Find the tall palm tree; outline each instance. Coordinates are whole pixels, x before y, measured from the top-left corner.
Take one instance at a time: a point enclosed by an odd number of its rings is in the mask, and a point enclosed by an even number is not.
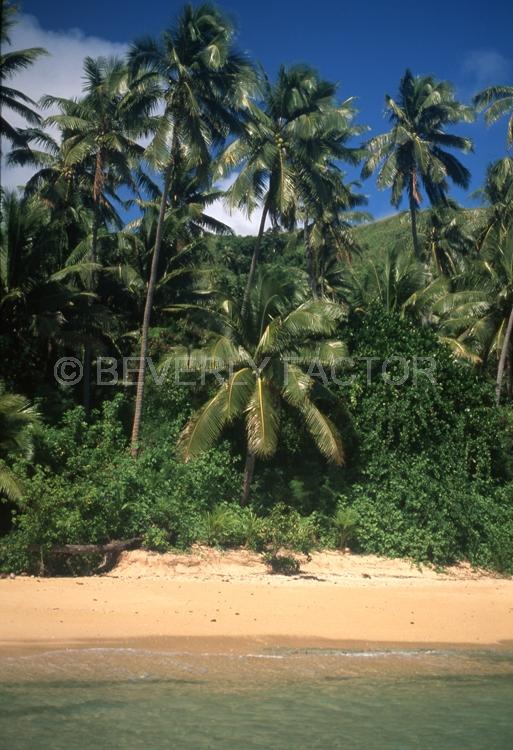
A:
[[[467,188],[470,180],[469,170],[445,148],[455,148],[467,153],[474,148],[470,139],[447,132],[446,127],[462,122],[470,122],[475,118],[472,108],[463,105],[455,99],[451,83],[437,81],[431,76],[415,77],[408,69],[400,82],[397,101],[387,94],[385,98],[387,113],[393,128],[388,132],[372,138],[367,145],[369,153],[362,171],[362,176],[367,177],[378,169],[378,188],[392,187],[391,204],[398,208],[405,190],[408,195],[414,253],[419,259],[421,255],[417,226],[417,212],[422,200],[420,189],[421,181],[432,205],[445,204],[449,177],[456,185]]]
[[[510,115],[507,125],[507,135],[506,140],[508,149],[513,146],[513,86],[509,85],[496,85],[488,87],[476,95],[473,100],[475,105],[479,111],[485,110],[485,120],[487,124],[491,124],[495,122],[502,116],[509,113]]]
[[[226,373],[226,378],[217,391],[191,419],[180,436],[179,450],[184,460],[188,461],[215,443],[224,427],[244,415],[248,446],[243,487],[242,502],[247,504],[256,457],[267,458],[273,455],[278,445],[281,408],[286,406],[298,411],[319,450],[330,461],[341,464],[344,456],[341,440],[337,429],[315,404],[317,388],[314,379],[305,370],[312,361],[330,367],[347,352],[341,341],[330,338],[345,315],[340,304],[319,300],[307,300],[304,292],[280,275],[260,271],[250,292],[249,304],[243,314],[240,304],[222,299],[217,310],[202,310],[211,328],[205,330],[206,344],[196,351],[177,346],[163,362],[190,371],[199,371],[204,368]]]
[[[4,460],[17,455],[24,455],[27,459],[31,456],[33,448],[33,428],[38,424],[39,416],[36,409],[23,396],[7,392],[3,383],[0,381],[0,494],[12,501],[20,499],[22,492],[22,488],[20,483],[8,466],[4,464]]]
[[[39,115],[33,108],[37,104],[24,93],[5,84],[4,82],[23,70],[31,66],[40,56],[48,54],[44,48],[37,47],[0,53],[0,136],[4,137],[14,146],[22,146],[25,141],[22,130],[11,125],[5,118],[3,114],[7,109],[19,115],[29,124],[38,125],[42,121]],[[1,0],[0,11],[0,43],[2,47],[11,43],[8,32],[15,22],[14,17],[17,9],[3,0]]]
[[[347,146],[347,141],[364,130],[352,124],[355,114],[352,98],[338,104],[335,99],[336,85],[321,79],[315,70],[305,65],[299,65],[289,68],[281,67],[276,81],[273,85],[266,79],[262,108],[252,104],[250,118],[241,135],[228,146],[217,163],[221,175],[237,168],[238,173],[227,194],[229,207],[243,209],[250,216],[257,206],[263,207],[244,298],[247,302],[258,261],[265,224],[268,216],[274,226],[281,225],[289,230],[295,227],[300,210],[329,200],[334,190],[333,175],[330,169],[334,160],[343,160],[355,164],[361,157],[361,150]]]
[[[45,108],[57,105],[61,111],[47,118],[46,123],[60,128],[63,138],[62,146],[63,166],[71,171],[76,167],[82,166],[90,171],[93,178],[91,187],[93,211],[91,254],[90,258],[93,263],[97,261],[97,239],[101,221],[102,206],[106,205],[109,192],[115,198],[112,188],[124,185],[137,189],[134,173],[144,149],[138,142],[138,138],[149,133],[153,125],[151,114],[157,103],[157,89],[150,81],[128,83],[128,71],[124,62],[115,58],[93,58],[87,57],[84,62],[84,96],[79,101],[50,96],[43,97],[40,104]]]
[[[91,256],[91,216],[93,212],[92,189],[95,174],[90,164],[68,164],[65,145],[62,138],[58,140],[39,128],[34,128],[26,131],[26,143],[8,154],[6,161],[9,166],[28,166],[35,170],[24,186],[24,197],[29,203],[37,196],[37,201],[49,209],[53,231],[57,229],[54,239],[59,258],[59,267],[70,261],[71,250],[90,238],[84,255]],[[101,209],[101,223],[121,226],[121,220],[115,205],[115,194],[117,185],[108,184],[104,192],[104,199]]]
[[[65,165],[69,169],[79,166],[88,167],[92,173],[92,228],[90,250],[90,259],[93,264],[97,263],[98,237],[103,210],[108,204],[108,187],[115,198],[115,189],[125,184],[136,191],[137,186],[134,177],[134,169],[144,149],[137,141],[140,136],[147,135],[153,124],[151,114],[157,103],[157,89],[152,81],[134,81],[128,86],[128,71],[124,62],[115,58],[94,58],[87,57],[84,62],[84,97],[78,101],[45,95],[41,101],[42,107],[59,106],[60,113],[47,118],[46,123],[58,126],[63,133],[63,148]],[[87,413],[90,408],[90,370],[92,352],[87,344],[84,351],[84,405]],[[90,284],[94,290],[96,279],[93,273]]]
[[[238,129],[241,111],[246,107],[256,84],[256,75],[253,67],[245,57],[236,51],[233,45],[233,26],[215,7],[207,3],[194,8],[188,4],[180,14],[176,27],[165,32],[159,42],[149,38],[137,41],[133,46],[129,56],[132,72],[143,79],[157,81],[160,87],[164,110],[152,141],[146,151],[146,157],[162,175],[162,189],[156,235],[141,332],[139,369],[131,440],[131,455],[137,456],[143,402],[149,329],[166,213],[169,203],[177,200],[170,190],[174,171],[185,158],[205,175],[210,165],[212,149],[218,147],[229,133]]]
[[[161,309],[176,302],[177,284],[182,284],[179,288],[183,293],[183,281],[190,290],[190,280],[196,279],[202,270],[193,264],[191,257],[199,248],[200,240],[207,235],[232,235],[232,230],[222,222],[209,215],[208,207],[222,196],[222,192],[209,186],[208,181],[201,180],[195,171],[178,169],[173,172],[172,189],[177,201],[165,212],[164,229],[155,289],[154,305]],[[150,273],[158,221],[159,201],[136,201],[143,212],[142,216],[132,221],[122,231],[110,236],[115,240],[115,246],[109,253],[109,281],[114,279],[126,293],[121,295],[121,301],[135,326],[139,326],[144,312],[146,297],[146,286]],[[208,269],[203,269],[204,275],[208,275]]]

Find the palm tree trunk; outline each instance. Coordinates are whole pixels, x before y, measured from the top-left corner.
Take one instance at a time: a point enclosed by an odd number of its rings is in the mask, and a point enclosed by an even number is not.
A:
[[[91,411],[91,372],[92,350],[90,343],[86,343],[84,346],[83,357],[82,383],[83,405],[86,416],[89,416]]]
[[[141,333],[141,342],[135,405],[131,439],[131,456],[136,459],[138,452],[138,445],[144,394],[144,384],[146,368],[146,361],[148,346],[148,337],[154,294],[157,280],[158,266],[163,234],[165,213],[167,205],[167,198],[170,186],[173,163],[172,158],[165,172],[163,191],[160,204],[154,249],[144,311]],[[177,149],[172,146],[172,153]]]
[[[243,484],[243,491],[241,499],[241,505],[245,506],[249,503],[250,488],[253,477],[256,459],[255,454],[250,451],[249,446],[246,455]]]
[[[268,214],[269,208],[267,201],[263,208],[262,215],[259,227],[259,230],[255,244],[248,276],[241,308],[241,313],[244,318],[253,281],[260,254],[261,244],[265,226],[265,222]]]
[[[414,253],[417,259],[420,259],[420,249],[417,226],[417,207],[418,209],[417,196],[416,176],[413,171],[410,176],[409,199],[409,205],[411,220],[411,225]]]
[[[504,371],[510,345],[512,330],[513,332],[513,307],[512,307],[508,321],[507,327],[503,342],[498,366],[496,388],[496,404],[499,405],[501,393]]]
[[[103,173],[102,159],[97,154],[95,177],[94,183],[95,187],[93,192],[94,200],[91,252],[91,262],[96,264],[97,260],[98,233],[100,218],[99,214],[100,208],[100,198],[103,185],[102,175]],[[92,345],[87,341],[84,346],[83,365],[82,381],[83,383],[83,404],[86,416],[89,416],[91,409],[91,375],[92,353]],[[91,278],[90,287],[93,292],[96,287],[96,273],[94,269],[91,273]],[[91,300],[89,300],[88,306],[91,307]]]
[[[313,298],[317,300],[318,294],[318,285],[316,275],[312,248],[310,242],[310,233],[308,227],[308,217],[305,217],[304,238],[307,260],[307,265],[309,284]]]

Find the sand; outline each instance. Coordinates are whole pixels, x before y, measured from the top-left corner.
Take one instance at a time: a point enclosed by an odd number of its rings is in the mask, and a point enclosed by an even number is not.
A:
[[[291,577],[269,575],[259,556],[244,551],[224,553],[199,547],[191,555],[156,554],[140,551],[123,553],[117,566],[107,575],[78,578],[37,578],[25,576],[0,580],[0,648],[3,654],[62,647],[143,643],[164,648],[216,648],[240,650],[287,645],[302,647],[335,646],[375,648],[387,645],[513,648],[513,578],[492,577],[463,564],[441,572],[425,567],[421,569],[405,561],[330,552],[314,554],[310,561],[303,561],[301,576]]]

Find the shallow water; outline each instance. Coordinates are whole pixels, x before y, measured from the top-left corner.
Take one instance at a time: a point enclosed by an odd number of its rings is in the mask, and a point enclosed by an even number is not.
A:
[[[513,746],[513,654],[504,652],[400,651],[364,652],[324,650],[280,650],[244,654],[190,654],[131,649],[62,650],[0,659],[0,748],[8,750],[58,750],[62,749],[101,750],[106,747],[187,750],[219,749],[228,750],[340,748],[346,750],[419,750],[510,750]]]

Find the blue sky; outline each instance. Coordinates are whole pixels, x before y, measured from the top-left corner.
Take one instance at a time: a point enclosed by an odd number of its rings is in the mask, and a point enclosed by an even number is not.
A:
[[[306,62],[316,67],[324,77],[339,82],[340,97],[356,96],[360,123],[370,125],[372,133],[382,132],[388,126],[383,114],[385,92],[394,95],[403,70],[409,66],[415,74],[430,74],[453,81],[459,98],[468,101],[477,90],[491,83],[513,83],[513,4],[498,0],[481,1],[439,0],[423,3],[402,0],[372,1],[366,3],[320,0],[313,2],[266,0],[228,0],[218,3],[234,20],[238,29],[238,45],[260,61],[272,78],[280,64]],[[182,2],[147,0],[137,4],[119,0],[61,2],[57,1],[26,0],[22,4],[22,13],[36,16],[41,32],[53,32],[52,38],[79,40],[83,49],[102,50],[102,44],[116,52],[134,38],[143,34],[156,35],[173,20]],[[471,191],[480,186],[487,162],[505,155],[505,119],[488,130],[479,119],[477,125],[458,127],[460,133],[471,135],[475,139],[476,153],[462,158],[473,174]],[[364,183],[364,191],[370,197],[369,210],[378,218],[391,212],[388,193],[378,192],[372,177]],[[465,192],[454,190],[453,195],[463,203],[471,204]],[[60,67],[67,65],[64,46],[61,51]],[[46,78],[47,93],[58,93],[51,90],[53,81]],[[352,177],[358,176],[355,171],[347,170]]]

